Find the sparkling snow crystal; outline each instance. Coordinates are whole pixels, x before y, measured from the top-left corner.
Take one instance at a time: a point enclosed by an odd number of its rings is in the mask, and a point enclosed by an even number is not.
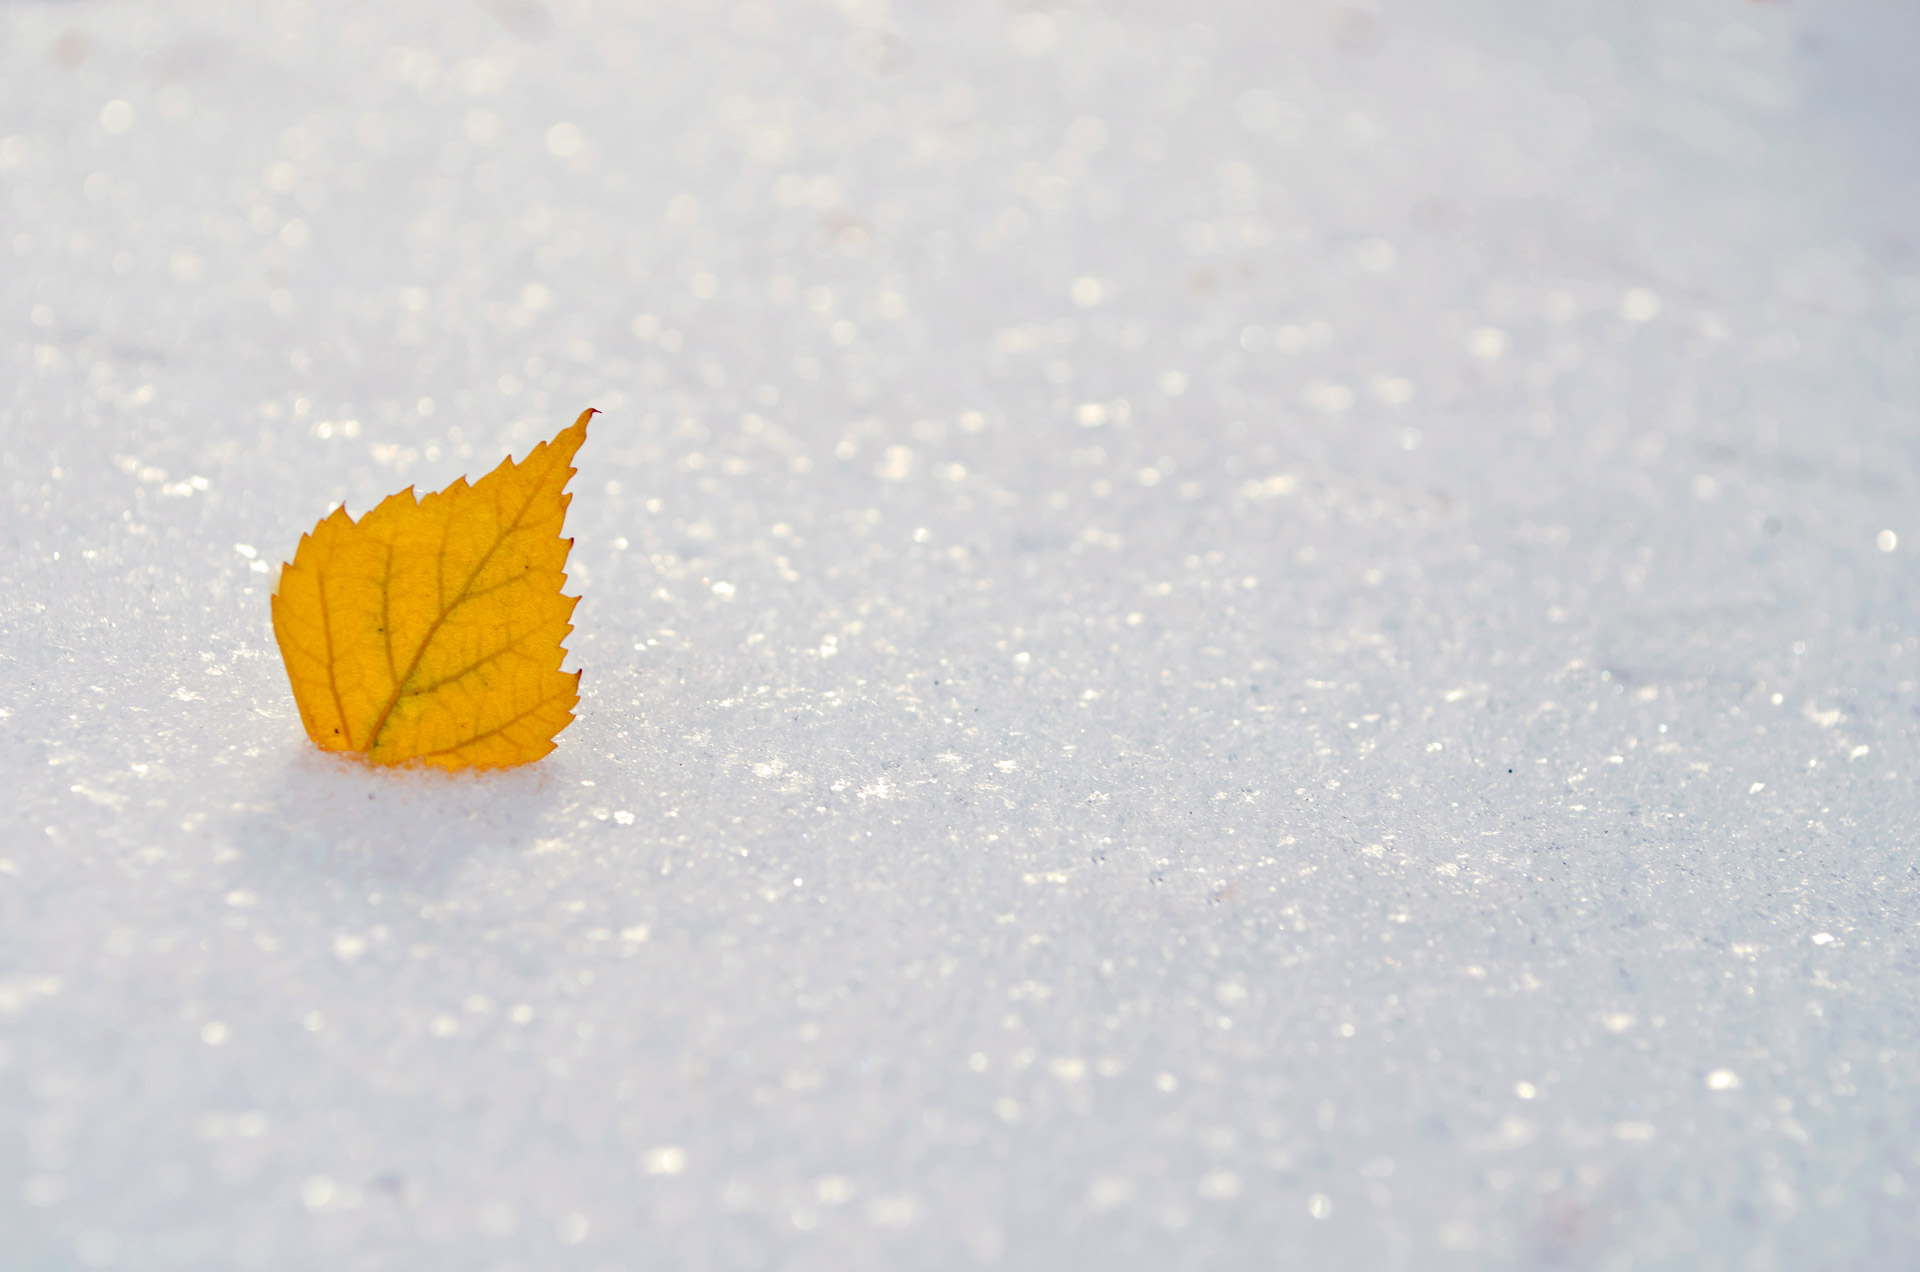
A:
[[[1920,892],[1913,865],[1920,758],[1920,156],[1920,13],[1910,3],[1015,3],[1011,0],[0,1],[0,757],[0,1265],[28,1268],[650,1272],[654,1269],[1804,1269],[1920,1266]],[[597,406],[568,524],[580,717],[538,765],[483,776],[371,771],[306,742],[269,629],[268,594],[299,536],[322,516],[518,456]]]

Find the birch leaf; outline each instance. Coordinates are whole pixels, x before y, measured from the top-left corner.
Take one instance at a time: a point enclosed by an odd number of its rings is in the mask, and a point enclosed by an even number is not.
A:
[[[282,569],[272,600],[273,626],[304,726],[315,745],[382,765],[421,763],[451,769],[513,766],[540,759],[554,748],[553,738],[573,720],[579,674],[560,671],[575,598],[561,594],[571,540],[561,538],[574,455],[585,439],[591,409],[516,465],[511,458],[470,486],[464,478],[421,499],[411,488],[389,497],[357,521],[339,508],[302,538],[291,562]]]

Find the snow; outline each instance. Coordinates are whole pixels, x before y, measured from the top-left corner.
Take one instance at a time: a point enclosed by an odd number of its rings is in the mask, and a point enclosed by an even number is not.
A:
[[[1914,870],[1920,353],[1919,15],[1904,3],[1014,5],[595,2],[133,4],[0,3],[0,744],[12,793],[0,814],[0,1226],[10,1267],[155,1269],[1866,1268],[1920,1263],[1920,951]],[[273,573],[321,514],[488,469],[599,406],[572,489],[580,718],[544,763],[484,777],[375,772],[320,756],[302,735],[268,626]]]

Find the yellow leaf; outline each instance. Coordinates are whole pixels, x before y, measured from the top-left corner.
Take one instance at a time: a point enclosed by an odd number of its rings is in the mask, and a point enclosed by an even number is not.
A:
[[[539,759],[553,750],[555,735],[573,720],[579,674],[559,670],[576,598],[561,595],[570,540],[559,537],[570,498],[564,491],[593,410],[589,409],[550,443],[542,442],[518,465],[509,458],[470,487],[464,478],[420,499],[409,489],[389,497],[357,521],[338,509],[301,539],[292,562],[283,568],[272,599],[273,625],[305,728],[316,745],[387,766],[419,762],[449,769],[513,766]]]

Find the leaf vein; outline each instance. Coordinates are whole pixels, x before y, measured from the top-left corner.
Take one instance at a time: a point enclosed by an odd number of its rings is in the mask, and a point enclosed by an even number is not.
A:
[[[370,753],[381,737],[407,682],[411,680],[431,644],[448,617],[466,599],[468,590],[498,550],[524,517],[543,487],[540,481],[530,483],[513,521],[497,533],[493,541],[470,572],[458,598],[452,604],[442,603],[441,611],[433,620],[415,652],[405,676],[395,680],[392,694],[381,713],[370,735],[366,750]],[[448,539],[443,528],[440,544],[440,572],[443,579]],[[536,452],[544,451],[547,444],[543,442]],[[525,462],[531,463],[534,457],[531,453]]]
[[[333,650],[333,638],[324,575],[315,573],[315,584],[321,611],[321,624],[327,650],[326,661],[328,680],[343,738],[348,748],[352,748],[351,724],[346,714],[337,679],[337,667]]]
[[[404,689],[401,696],[416,696],[433,692],[441,687],[459,680],[494,661],[518,650],[522,644],[546,634],[548,630],[544,627],[535,629],[513,638],[505,645],[495,649],[461,670],[448,674],[429,684]]]
[[[468,738],[451,746],[421,753],[424,756],[443,755],[458,751],[501,733],[544,708],[559,700],[562,695],[556,694],[542,699],[533,706],[492,728],[479,732]]]
[[[394,555],[392,542],[384,543],[386,550],[386,559],[382,587],[382,616],[381,631],[386,652],[390,681],[395,678],[395,663],[390,605],[391,601],[391,586]]]

